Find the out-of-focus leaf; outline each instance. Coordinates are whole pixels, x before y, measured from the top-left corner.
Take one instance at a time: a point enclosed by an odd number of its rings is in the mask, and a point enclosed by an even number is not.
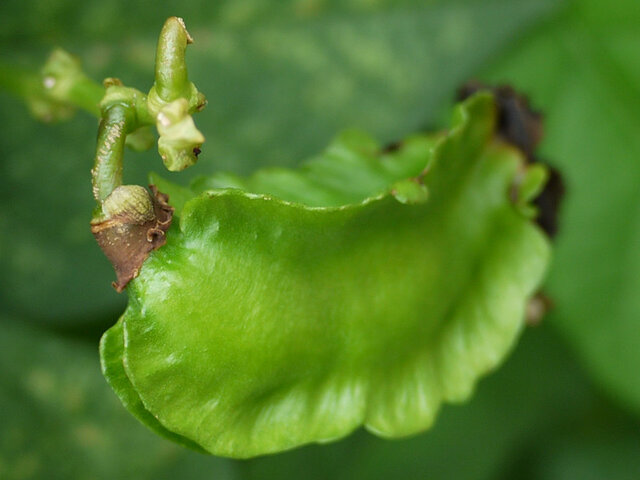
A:
[[[4,0],[0,6],[0,42],[13,42],[17,44],[47,45],[53,42],[75,41],[80,38],[92,42],[111,42],[123,37],[129,37],[155,31],[169,16],[179,15],[195,26],[208,28],[213,20],[220,24],[235,28],[245,28],[266,23],[303,21],[325,16],[344,17],[363,15],[374,15],[396,10],[410,10],[423,7],[440,9],[440,5],[446,5],[445,10],[482,7],[493,9],[515,4],[517,9],[527,9],[528,0],[516,0],[512,2],[497,0],[488,3],[484,0],[451,0],[445,3],[440,0],[378,0],[374,1],[314,0],[284,0],[277,2],[261,0],[191,0],[182,2],[177,10],[174,5],[145,0],[133,2],[125,0],[114,0],[107,3],[94,1],[59,0],[52,2],[45,0]],[[504,12],[505,19],[509,12],[508,7]],[[450,38],[455,39],[455,33]]]
[[[636,430],[607,427],[604,431],[594,434],[567,435],[563,438],[550,442],[542,455],[537,461],[536,469],[530,478],[537,480],[564,480],[568,479],[595,480],[609,479],[618,480],[637,480],[640,475],[640,436],[635,425]]]
[[[430,432],[413,438],[391,442],[378,439],[363,432],[337,444],[324,446],[311,446],[277,456],[255,459],[241,465],[242,479],[285,478],[385,480],[390,478],[444,480],[477,480],[498,478],[515,456],[542,432],[554,431],[556,425],[568,419],[582,416],[594,403],[594,395],[584,377],[546,326],[535,330],[527,331],[510,360],[497,372],[481,383],[473,399],[463,407],[446,407]]]
[[[4,480],[24,480],[31,479],[64,480],[85,479],[108,480],[124,478],[147,479],[167,478],[200,479],[208,475],[221,480],[235,478],[232,464],[220,459],[200,455],[180,448],[150,433],[126,412],[109,389],[101,375],[96,349],[76,341],[63,340],[49,334],[42,333],[11,320],[0,318],[0,477]],[[175,469],[193,463],[201,470],[178,474]],[[164,476],[171,471],[177,474],[173,477]]]
[[[570,9],[520,43],[485,76],[492,80],[507,80],[531,94],[535,105],[545,112],[547,136],[542,149],[544,155],[559,167],[565,178],[568,192],[562,209],[561,228],[548,289],[557,307],[550,320],[558,327],[580,355],[596,379],[621,401],[640,413],[640,235],[640,61],[640,9],[634,0],[618,2],[609,8],[596,0],[584,2],[575,2]]]
[[[410,2],[296,2],[274,7],[273,2],[235,1],[201,9],[203,2],[187,3],[182,13],[196,41],[187,54],[192,79],[209,98],[209,107],[199,115],[198,126],[207,138],[199,164],[176,178],[183,181],[193,175],[221,169],[244,173],[266,164],[291,165],[297,159],[319,150],[337,131],[350,126],[359,126],[385,141],[408,135],[434,120],[459,84],[487,59],[560,4],[556,1],[498,0],[494,1]],[[84,117],[56,127],[37,125],[20,103],[3,95],[0,99],[0,149],[0,261],[3,301],[24,314],[61,325],[96,321],[95,313],[121,308],[124,302],[109,287],[113,274],[91,237],[87,226],[92,206],[89,172],[97,123]],[[0,48],[9,60],[34,65],[36,59],[44,60],[44,46],[55,42],[80,56],[92,77],[118,76],[131,85],[143,88],[151,83],[155,41],[164,17],[181,12],[159,3],[85,2],[27,0],[23,2],[3,1],[0,7]],[[144,173],[160,166],[157,152],[143,155],[126,154],[125,180],[131,183],[144,183]]]

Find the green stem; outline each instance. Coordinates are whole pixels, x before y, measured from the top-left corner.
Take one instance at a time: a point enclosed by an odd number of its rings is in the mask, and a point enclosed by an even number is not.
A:
[[[95,162],[92,172],[93,194],[100,207],[93,218],[101,217],[104,200],[122,183],[123,156],[125,143],[137,150],[151,148],[154,139],[149,127],[155,124],[160,131],[159,150],[167,168],[172,171],[181,170],[195,163],[204,138],[192,122],[191,113],[201,110],[206,102],[205,98],[189,80],[185,58],[186,47],[192,40],[181,18],[171,16],[164,24],[158,43],[154,85],[147,96],[135,88],[126,87],[117,78],[107,78],[102,86],[89,78],[82,69],[79,59],[61,49],[55,49],[39,73],[0,64],[0,87],[24,99],[37,118],[47,121],[71,117],[75,106],[101,119],[99,128]]]
[[[95,161],[92,171],[93,194],[100,206],[113,190],[122,184],[122,172],[124,148],[127,134],[132,127],[134,117],[131,107],[121,104],[115,104],[104,111],[99,127]]]
[[[183,20],[177,17],[170,17],[165,23],[160,35],[157,49],[155,77],[155,88],[159,98],[166,102],[170,102],[178,98],[190,98],[191,89],[185,59],[185,52],[187,45],[193,41],[186,29]]]
[[[101,114],[99,104],[104,95],[105,91],[103,86],[86,77],[85,77],[72,85],[68,93],[67,101],[73,105],[81,109],[86,111],[99,118]]]
[[[71,107],[76,107],[86,111],[100,119],[101,112],[99,104],[105,93],[104,87],[83,74],[74,71],[62,70],[55,72],[57,75],[29,70],[0,64],[0,87],[25,101],[39,118],[46,121],[58,118],[66,118],[71,112]],[[56,51],[54,56],[61,57],[60,51]],[[61,83],[65,88],[60,88]]]

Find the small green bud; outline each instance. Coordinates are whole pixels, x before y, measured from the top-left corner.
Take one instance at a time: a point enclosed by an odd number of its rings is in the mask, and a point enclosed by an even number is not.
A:
[[[46,98],[59,102],[64,105],[71,105],[85,109],[96,115],[100,113],[97,100],[102,97],[104,91],[103,87],[89,78],[83,71],[78,58],[61,49],[55,49],[41,71],[42,85]]]
[[[160,135],[158,142],[158,148],[166,168],[171,171],[180,171],[196,163],[200,148],[205,139],[201,132],[197,129],[190,114],[187,101],[181,98],[170,103],[157,114],[157,128]]]
[[[103,85],[106,90],[110,87],[115,86],[122,86],[124,85],[122,81],[118,78],[114,77],[108,77],[103,80]]]
[[[50,96],[58,100],[65,100],[69,97],[69,93],[73,87],[74,83],[78,82],[86,77],[82,70],[80,62],[76,57],[61,49],[56,49],[51,54],[48,60],[42,70],[43,86]]]
[[[202,110],[206,104],[206,100],[203,94],[199,92],[193,83],[189,81],[185,57],[186,48],[188,44],[193,43],[193,39],[188,32],[183,20],[178,17],[170,17],[165,23],[161,32],[157,48],[155,78],[154,84],[148,95],[148,108],[152,115],[156,115],[169,103],[179,98],[187,99],[190,114]]]
[[[104,201],[102,205],[103,212],[107,218],[124,217],[129,219],[134,223],[143,223],[154,219],[154,209],[152,200],[146,188],[138,185],[121,185],[113,190],[109,196]]]
[[[46,122],[52,122],[71,118],[75,112],[73,105],[68,102],[66,96],[70,90],[72,84],[80,69],[78,61],[68,53],[58,49],[54,51],[39,74],[32,74],[23,72],[23,77],[12,85],[15,92],[24,96],[25,101],[33,115],[40,120]]]

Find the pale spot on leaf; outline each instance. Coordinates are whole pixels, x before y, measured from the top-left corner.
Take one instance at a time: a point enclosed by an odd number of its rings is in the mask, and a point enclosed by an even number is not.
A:
[[[16,458],[15,462],[9,470],[9,478],[19,480],[33,478],[39,470],[41,466],[40,461],[36,455],[32,453],[26,453]]]
[[[106,439],[104,431],[94,424],[84,423],[78,426],[74,429],[73,434],[77,442],[84,447],[91,448],[104,447],[106,443]]]
[[[56,387],[56,380],[54,376],[51,372],[37,368],[27,374],[25,382],[27,387],[32,394],[38,398],[43,399],[49,399],[55,391]]]

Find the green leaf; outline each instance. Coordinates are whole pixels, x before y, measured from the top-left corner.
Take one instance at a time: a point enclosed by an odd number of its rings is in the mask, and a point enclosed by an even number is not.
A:
[[[188,462],[199,466],[200,474],[176,475],[180,478],[202,478],[205,472],[218,478],[234,478],[231,465],[223,460],[204,457],[177,447],[155,436],[142,427],[121,407],[101,376],[95,347],[76,341],[67,340],[26,327],[15,321],[2,317],[0,321],[0,419],[2,434],[0,438],[0,478],[8,480],[41,479],[53,480],[134,478],[139,479],[156,479]]]
[[[153,415],[146,410],[125,372],[123,362],[124,342],[122,326],[122,319],[102,336],[100,344],[100,352],[102,372],[111,387],[117,394],[126,408],[141,422],[156,433],[184,446],[201,452],[201,447],[193,442],[164,428]]]
[[[539,457],[535,470],[535,476],[530,477],[539,480],[558,480],[570,478],[579,478],[583,480],[598,480],[606,478],[620,480],[635,480],[640,472],[640,459],[638,455],[638,446],[640,442],[637,425],[633,429],[625,418],[625,425],[617,425],[613,422],[605,427],[593,432],[583,432],[571,434],[566,434],[562,437],[551,442]]]
[[[194,195],[210,190],[234,188],[257,194],[272,195],[286,201],[298,203],[312,207],[336,207],[363,202],[378,195],[387,193],[392,185],[403,180],[420,176],[432,163],[434,151],[443,135],[416,135],[403,140],[401,150],[387,152],[369,135],[361,131],[351,130],[339,135],[323,153],[305,163],[295,170],[273,167],[260,170],[248,178],[228,173],[219,173],[209,176],[197,178],[192,182],[189,193],[182,187],[170,183],[155,174],[151,174],[151,182],[158,182],[170,196],[172,202],[177,198],[176,215],[180,215],[185,202]]]
[[[200,85],[213,85],[216,93],[207,111],[204,131],[208,140],[196,175],[220,168],[246,174],[263,163],[287,165],[324,145],[336,130],[353,124],[373,132],[386,143],[435,120],[457,85],[482,68],[486,78],[526,89],[547,118],[545,156],[561,167],[570,187],[563,215],[559,249],[550,285],[557,311],[549,319],[558,326],[602,385],[633,409],[638,410],[638,301],[637,235],[632,234],[637,217],[637,86],[640,80],[637,0],[555,2],[505,1],[394,2],[330,1],[278,2],[224,0],[217,2],[184,1],[179,8],[197,38],[193,50],[203,48],[194,77]],[[87,225],[92,205],[88,184],[96,125],[84,116],[62,126],[36,126],[20,103],[0,93],[0,267],[3,271],[0,304],[43,321],[64,324],[94,323],[125,304],[108,286],[114,275],[89,236]],[[294,461],[299,452],[260,460],[260,465],[284,464],[288,469],[257,468],[255,477],[296,478],[318,472],[318,478],[354,477],[387,478],[402,473],[403,478],[496,478],[510,455],[521,455],[522,437],[500,434],[516,424],[521,431],[534,430],[573,402],[570,385],[576,373],[563,371],[564,362],[548,368],[539,366],[548,356],[544,349],[521,356],[526,343],[516,350],[517,370],[512,361],[497,375],[505,380],[482,393],[454,417],[445,414],[431,434],[402,442],[382,442],[368,437],[364,446],[351,436],[349,448],[308,446],[301,461]],[[0,57],[36,67],[55,44],[81,55],[95,79],[115,74],[138,86],[149,86],[155,37],[171,6],[131,2],[11,0],[0,2]],[[633,437],[604,432],[599,439],[552,442],[544,435],[529,440],[531,446],[546,445],[551,467],[543,470],[543,478],[604,472],[607,479],[622,475],[625,465],[633,466]],[[25,429],[29,445],[54,449],[45,456],[51,478],[68,478],[78,458],[61,438],[64,428],[35,421],[44,417],[19,391],[3,381],[0,401],[5,449],[15,439],[4,434],[11,419]],[[190,455],[154,471],[153,478],[201,478],[201,456]],[[151,153],[128,164],[129,183],[142,183],[147,171],[160,168],[157,154]],[[127,441],[126,428],[113,433],[127,455],[142,447],[141,464],[155,462],[144,442]],[[85,346],[63,341],[67,367],[91,361]],[[116,454],[80,470],[93,472],[104,467],[108,478],[122,478]],[[14,341],[24,352],[11,353],[11,362],[43,346],[32,338],[29,342]],[[22,443],[5,456],[14,461],[31,452]],[[96,406],[112,398],[96,380]],[[560,397],[546,394],[556,380],[570,392]],[[337,102],[335,93],[351,80],[354,88]],[[382,72],[377,83],[372,72],[371,63]],[[521,405],[522,418],[508,414]],[[392,75],[394,88],[388,88],[385,75]],[[184,188],[183,205],[193,195]],[[369,55],[351,54],[356,46]],[[484,453],[496,445],[502,453]],[[10,343],[24,334],[7,336]],[[190,174],[177,177],[183,184]],[[548,401],[547,410],[535,409]],[[473,408],[479,399],[485,408]]]
[[[431,148],[429,136],[415,152],[415,139],[391,155],[388,172],[370,140],[352,133],[333,144],[323,156],[288,176],[279,171],[256,175],[246,182],[278,191],[279,196],[236,189],[211,189],[184,204],[179,227],[169,231],[166,245],[151,255],[129,288],[130,302],[122,321],[124,371],[145,407],[166,429],[191,440],[214,454],[243,457],[279,451],[310,442],[325,442],[344,436],[361,425],[384,437],[406,436],[431,427],[441,402],[467,400],[478,377],[495,368],[514,343],[522,324],[526,303],[540,282],[549,255],[546,237],[520,214],[509,198],[510,187],[526,162],[516,150],[494,138],[495,107],[492,95],[483,93],[459,106],[452,129]],[[388,176],[406,159],[408,171],[429,171],[422,179],[431,194],[426,203],[403,204],[390,191],[396,177]],[[312,206],[318,197],[303,182],[311,182],[340,199],[352,189],[362,195],[341,206]],[[124,399],[124,403],[140,416],[139,406]],[[391,179],[385,192],[375,180]],[[358,192],[358,178],[371,180]],[[329,171],[344,171],[345,177],[325,175]],[[119,334],[117,325],[106,338]]]
[[[338,443],[320,446],[312,445],[279,455],[253,459],[238,466],[244,480],[271,478],[293,478],[346,480],[350,479],[385,480],[398,477],[404,480],[464,480],[524,478],[535,478],[527,474],[533,462],[534,467],[544,466],[543,459],[538,459],[540,450],[562,454],[563,450],[555,448],[557,436],[576,432],[576,426],[594,421],[589,414],[597,397],[584,374],[548,324],[527,330],[507,363],[480,383],[472,399],[463,407],[444,408],[433,428],[427,433],[410,438],[391,442],[360,432]],[[505,476],[505,470],[513,464],[515,470]],[[605,430],[602,439],[612,434]],[[618,478],[613,475],[600,478]],[[575,478],[569,474],[563,478]]]
[[[370,131],[385,142],[401,138],[436,120],[461,82],[489,57],[526,31],[529,25],[559,6],[556,1],[436,2],[407,1],[357,2],[271,2],[237,0],[222,2],[183,2],[179,9],[195,39],[187,55],[191,79],[203,88],[210,106],[199,114],[198,126],[207,138],[199,164],[177,177],[182,184],[192,176],[223,169],[245,174],[265,165],[289,165],[322,149],[338,130],[352,126]],[[88,175],[94,150],[96,123],[81,115],[68,124],[40,126],[32,120],[22,103],[0,94],[0,150],[0,268],[3,272],[2,302],[27,317],[58,325],[97,324],[106,312],[121,311],[125,301],[110,289],[113,273],[90,234],[88,225],[92,207]],[[0,2],[0,50],[3,60],[37,67],[55,45],[78,55],[93,79],[118,76],[127,84],[142,88],[151,85],[157,33],[166,17],[177,13],[173,6],[124,2],[13,0]],[[143,184],[148,171],[160,168],[158,153],[126,153],[125,184]]]
[[[612,396],[640,414],[640,348],[640,295],[640,227],[639,191],[640,177],[640,57],[637,53],[640,42],[640,20],[637,1],[618,1],[611,5],[596,1],[576,2],[564,13],[541,27],[485,74],[489,80],[507,79],[529,93],[537,106],[545,113],[547,137],[542,147],[543,155],[559,167],[567,184],[567,196],[561,212],[561,228],[548,290],[556,306],[550,319],[563,333],[598,382],[609,390]]]

